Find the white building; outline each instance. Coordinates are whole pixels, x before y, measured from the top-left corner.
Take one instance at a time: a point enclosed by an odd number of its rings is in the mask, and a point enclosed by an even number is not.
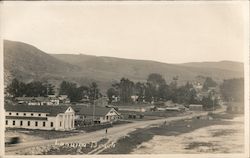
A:
[[[59,105],[59,99],[55,97],[18,97],[14,99],[18,102],[17,103],[21,104],[36,105]]]
[[[149,111],[155,106],[147,105],[136,105],[134,106],[118,106],[119,111],[129,111],[140,112],[144,112]]]
[[[6,120],[5,125],[6,127],[15,128],[39,129],[46,130],[70,130],[74,129],[74,125],[75,113],[73,109],[69,106],[36,106],[20,105],[16,105],[14,106],[5,106],[5,114]]]
[[[190,104],[189,106],[189,110],[194,111],[202,111],[203,109],[203,105],[197,104]]]
[[[67,95],[59,95],[58,98],[60,103],[62,103],[69,104],[70,102],[70,100]]]
[[[91,107],[82,107],[78,113],[76,115],[78,116],[76,116],[78,120],[89,121],[93,121],[93,118],[95,122],[102,123],[114,122],[118,120],[120,117],[120,113],[117,112],[114,108],[96,107],[95,108]]]

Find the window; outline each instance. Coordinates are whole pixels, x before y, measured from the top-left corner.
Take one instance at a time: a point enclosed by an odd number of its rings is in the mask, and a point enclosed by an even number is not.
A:
[[[13,121],[13,125],[15,125],[15,121]]]
[[[33,116],[33,113],[31,113],[31,116]]]
[[[46,122],[43,122],[43,127],[47,126],[46,125]]]
[[[23,124],[23,121],[20,121],[20,126],[24,125]]]
[[[20,113],[16,113],[17,117],[19,114]]]
[[[62,122],[60,120],[60,128],[62,126]]]
[[[25,116],[26,116],[26,113],[22,114]]]
[[[51,122],[50,126],[53,127],[53,122]]]
[[[29,122],[28,120],[27,125],[30,126],[30,121]]]
[[[12,113],[9,113],[10,116]]]
[[[36,126],[38,126],[38,122],[36,120],[35,125]]]
[[[6,125],[8,125],[8,120],[6,120]]]
[[[38,116],[41,116],[41,114],[38,114]]]

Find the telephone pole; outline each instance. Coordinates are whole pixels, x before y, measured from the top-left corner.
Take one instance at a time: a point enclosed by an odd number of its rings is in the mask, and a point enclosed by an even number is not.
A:
[[[95,117],[95,104],[96,92],[96,88],[94,89],[94,93],[93,106],[93,123],[94,125]]]

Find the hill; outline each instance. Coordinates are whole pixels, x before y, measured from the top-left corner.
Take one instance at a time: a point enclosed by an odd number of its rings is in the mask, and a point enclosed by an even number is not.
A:
[[[227,61],[222,61],[218,62],[193,62],[181,64],[184,66],[192,67],[209,68],[213,68],[234,71],[238,71],[243,70],[243,64],[239,62]]]
[[[145,81],[147,77],[150,73],[160,73],[167,81],[169,84],[174,76],[179,76],[179,83],[195,80],[199,76],[209,76],[218,81],[222,81],[223,79],[243,77],[243,64],[241,63],[229,61],[215,62],[209,62],[177,64],[170,64],[153,61],[127,59],[108,57],[101,57],[79,54],[81,55],[65,54],[48,54],[31,45],[19,42],[4,40],[4,64],[5,86],[9,83],[11,79],[15,77],[25,82],[28,82],[34,80],[47,80],[57,85],[57,87],[62,80],[66,80],[76,82],[81,85],[86,85],[95,80],[99,84],[101,89],[104,91],[114,82],[119,81],[122,77],[126,77],[134,81]]]
[[[126,59],[109,57],[101,57],[79,54],[80,55],[64,54],[53,54],[52,56],[62,61],[72,64],[74,64],[82,68],[96,70],[94,71],[104,72],[116,75],[110,78],[114,79],[118,79],[123,76],[130,78],[134,80],[145,80],[150,73],[154,72],[162,74],[165,79],[170,82],[174,76],[179,76],[180,81],[194,80],[198,76],[209,76],[213,78],[218,81],[222,81],[224,79],[238,77],[243,77],[243,64],[238,62],[227,61],[215,62],[204,62],[204,66],[202,62],[198,63],[173,64],[170,64],[153,61],[139,60]]]

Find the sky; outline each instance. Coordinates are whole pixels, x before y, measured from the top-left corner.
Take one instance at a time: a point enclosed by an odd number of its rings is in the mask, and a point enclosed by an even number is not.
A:
[[[66,2],[3,2],[1,12],[1,33],[5,39],[24,42],[33,45],[47,53],[56,54],[84,54],[100,56],[107,56],[134,59],[151,60],[169,63],[177,63],[226,60],[243,61],[246,46],[247,24],[246,16],[248,12],[247,3],[241,1],[235,2],[223,1],[217,2],[213,1],[185,2],[175,2],[170,2]]]

